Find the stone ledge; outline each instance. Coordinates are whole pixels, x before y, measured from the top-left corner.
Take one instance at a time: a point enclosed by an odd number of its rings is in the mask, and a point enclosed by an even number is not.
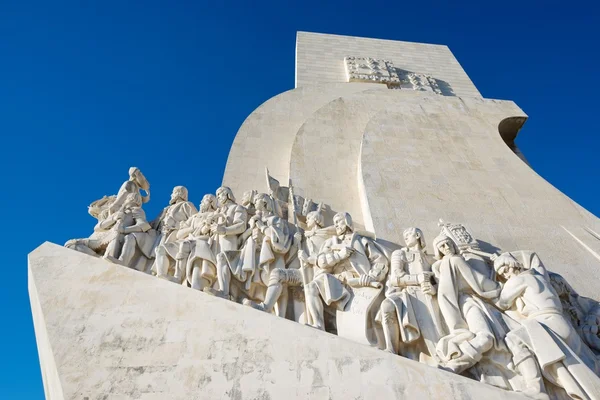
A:
[[[440,398],[500,400],[525,397],[446,372],[286,320],[235,304],[50,243],[45,243],[29,254],[29,290],[47,399],[189,399],[193,398],[276,399],[347,399]]]

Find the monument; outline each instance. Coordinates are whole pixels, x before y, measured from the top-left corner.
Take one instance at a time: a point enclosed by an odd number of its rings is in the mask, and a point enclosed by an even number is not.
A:
[[[63,247],[46,242],[29,255],[29,290],[46,397],[50,399],[349,399],[436,398],[477,399],[600,399],[600,306],[596,290],[600,281],[600,221],[534,173],[513,141],[528,117],[511,101],[484,99],[446,46],[299,32],[296,44],[296,87],[263,103],[241,125],[229,154],[222,185],[214,194],[190,193],[182,185],[174,188],[170,203],[151,221],[142,208],[150,199],[150,181],[134,166],[117,192],[93,202],[87,211],[98,220],[89,238],[69,240]]]

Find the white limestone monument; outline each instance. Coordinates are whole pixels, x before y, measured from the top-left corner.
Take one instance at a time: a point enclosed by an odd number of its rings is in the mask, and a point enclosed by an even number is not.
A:
[[[191,193],[183,186],[175,186],[170,202],[154,220],[147,217],[142,206],[150,200],[150,180],[133,166],[116,193],[94,201],[87,210],[97,221],[90,237],[68,241],[64,247],[46,242],[29,255],[29,290],[46,398],[51,399],[451,399],[600,399],[600,306],[597,291],[600,280],[600,221],[536,174],[513,142],[528,116],[512,101],[484,99],[446,46],[299,32],[296,43],[296,87],[266,101],[243,122],[231,148],[222,184],[213,194]]]

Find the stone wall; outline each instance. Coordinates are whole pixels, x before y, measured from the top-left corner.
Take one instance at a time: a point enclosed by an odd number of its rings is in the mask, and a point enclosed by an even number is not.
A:
[[[477,89],[447,46],[441,45],[355,37],[305,32],[298,32],[296,42],[296,88],[307,85],[322,83],[347,82],[344,67],[344,57],[348,56],[380,58],[393,61],[395,67],[405,71],[426,74],[430,75],[440,82],[446,93],[452,92],[455,96],[482,97]]]

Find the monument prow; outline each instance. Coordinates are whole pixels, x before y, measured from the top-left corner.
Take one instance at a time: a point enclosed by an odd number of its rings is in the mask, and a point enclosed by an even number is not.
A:
[[[523,395],[508,392],[315,329],[218,298],[51,243],[44,243],[29,255],[29,290],[47,400],[120,398],[157,399],[225,398],[238,399],[299,399],[316,398],[347,399],[359,396],[364,399],[391,399],[404,398],[437,399],[451,395],[455,398],[496,400],[525,399]]]

